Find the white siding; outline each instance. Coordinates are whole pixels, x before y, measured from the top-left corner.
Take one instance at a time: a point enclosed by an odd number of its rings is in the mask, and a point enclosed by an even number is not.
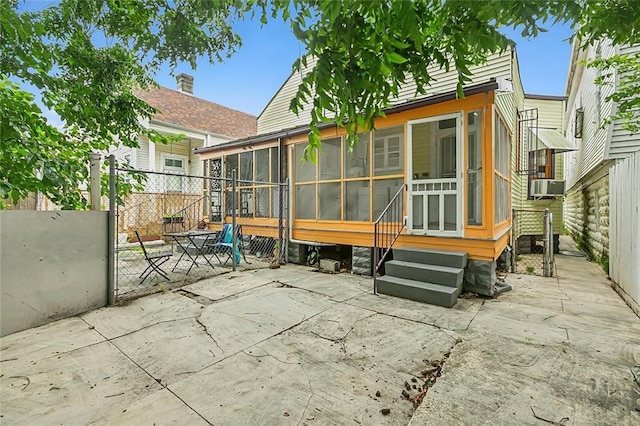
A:
[[[310,59],[308,67],[301,72],[296,72],[292,74],[269,103],[258,118],[257,123],[258,134],[262,134],[294,127],[306,125],[310,122],[310,114],[311,106],[309,102],[297,116],[289,110],[290,103],[295,95],[304,75],[310,70],[314,63]],[[407,101],[455,91],[458,77],[456,71],[453,67],[447,72],[443,69],[433,66],[430,73],[434,78],[425,95],[416,95],[415,90],[415,82],[411,78],[402,88],[397,98],[390,102],[393,106]],[[501,77],[511,79],[511,59],[512,51],[508,49],[501,55],[497,54],[490,56],[487,63],[483,65],[472,67],[473,79],[467,86],[488,82],[492,78]]]
[[[139,147],[136,151],[136,161],[134,167],[139,170],[149,170],[149,142],[147,137],[141,135],[139,139]]]
[[[612,114],[612,103],[604,101],[606,97],[612,93],[613,85],[606,86],[599,89],[594,82],[598,72],[592,68],[582,68],[581,63],[571,64],[577,68],[574,77],[574,81],[569,82],[568,89],[569,100],[568,98],[566,121],[566,138],[580,150],[566,154],[566,172],[567,188],[571,188],[579,181],[592,171],[603,161],[607,137],[608,129],[602,127],[602,122]],[[584,111],[584,118],[581,138],[574,138],[575,111],[582,107]],[[600,43],[600,56],[604,58],[612,56],[615,52],[615,48],[607,40]],[[597,47],[591,45],[580,59],[590,60],[596,57]]]
[[[562,132],[563,130],[563,119],[565,106],[565,102],[561,100],[549,99],[532,99],[525,96],[524,104],[524,108],[529,109],[538,108],[538,126],[542,128],[550,128]]]
[[[289,110],[290,103],[295,95],[304,75],[306,75],[315,64],[315,59],[309,57],[307,68],[292,73],[283,85],[267,105],[257,120],[257,133],[262,134],[307,124],[310,122],[310,115],[311,105],[307,103],[298,116]]]
[[[186,174],[196,176],[200,176],[201,172],[201,162],[198,154],[193,153],[193,148],[200,148],[204,145],[202,141],[192,140],[185,140],[178,142],[170,143],[166,145],[160,144],[156,144],[156,157],[155,162],[156,166],[154,170],[162,172],[163,170],[163,165],[161,159],[161,153],[179,155],[187,158],[189,162],[187,169],[185,171]]]
[[[132,166],[135,160],[134,156],[134,152],[135,152],[133,148],[127,147],[121,145],[114,149],[110,151],[107,155],[114,155],[117,161],[121,164],[125,164],[125,156],[129,155]]]
[[[623,158],[639,150],[640,150],[640,133],[632,133],[622,127],[622,121],[618,120],[614,122],[614,123],[610,140],[606,155],[607,158]],[[620,47],[618,53],[631,56],[636,56],[640,55],[640,46],[635,46],[631,47]],[[619,76],[618,78],[623,78],[623,76]]]

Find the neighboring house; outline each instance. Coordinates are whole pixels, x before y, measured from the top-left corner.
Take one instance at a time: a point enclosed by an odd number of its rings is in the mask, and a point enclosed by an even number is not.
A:
[[[128,163],[131,168],[148,172],[144,191],[132,194],[127,201],[119,217],[119,232],[132,234],[134,228],[147,235],[161,236],[164,230],[158,225],[168,221],[191,229],[200,220],[203,208],[196,205],[202,198],[202,179],[183,178],[174,175],[201,176],[200,160],[193,150],[212,146],[256,134],[256,117],[194,96],[193,91],[193,77],[180,73],[177,77],[177,91],[160,86],[135,94],[158,111],[146,125],[151,129],[169,135],[183,135],[180,141],[163,144],[153,143],[141,134],[138,149],[120,147],[112,152],[122,164]],[[187,217],[180,217],[189,206],[193,207]]]
[[[282,167],[290,179],[290,200],[289,247],[301,250],[319,243],[352,246],[354,264],[365,253],[365,270],[371,267],[374,223],[404,183],[408,186],[402,200],[406,226],[393,248],[421,249],[425,259],[433,254],[423,250],[443,250],[461,253],[469,259],[464,272],[464,288],[483,294],[494,295],[496,279],[496,261],[509,243],[511,234],[512,164],[515,160],[517,112],[524,108],[524,94],[519,74],[516,52],[513,47],[500,54],[492,55],[486,64],[472,68],[473,79],[465,88],[465,98],[456,98],[457,72],[432,68],[433,81],[426,95],[416,95],[415,84],[408,82],[399,96],[386,111],[386,117],[375,120],[375,131],[362,135],[351,153],[345,148],[344,129],[333,125],[322,128],[322,148],[316,164],[300,162],[308,139],[309,105],[297,116],[289,110],[289,104],[306,71],[293,73],[270,101],[258,118],[257,136],[196,150],[209,170],[215,170],[218,178],[236,167],[245,180],[284,181],[277,171]],[[436,293],[443,289],[432,282],[424,285]],[[248,194],[261,190],[257,187],[244,189]],[[430,271],[440,268],[435,264],[424,266]],[[423,281],[436,275],[422,273]],[[251,223],[251,217],[242,217],[242,223]]]
[[[630,170],[626,177],[621,176],[619,181],[610,181],[612,169],[623,163],[628,163],[640,155],[640,134],[624,130],[621,121],[605,124],[607,119],[615,112],[615,105],[605,99],[614,91],[621,76],[617,75],[604,86],[595,85],[595,80],[599,75],[596,69],[584,67],[584,62],[596,58],[607,58],[617,53],[632,55],[640,55],[640,46],[629,47],[615,46],[605,39],[597,44],[580,50],[578,43],[574,41],[566,91],[568,96],[565,123],[566,138],[579,150],[567,155],[565,164],[566,186],[567,190],[564,210],[565,226],[580,248],[601,264],[614,281],[628,281],[618,283],[635,302],[626,301],[639,313],[640,293],[639,273],[640,253],[637,242],[640,238],[640,214],[632,202],[640,181],[640,170]],[[613,192],[620,192],[613,204]],[[612,234],[615,229],[617,233],[615,240]],[[623,271],[621,278],[616,275]],[[615,250],[615,257],[610,250]]]
[[[198,157],[193,153],[194,149],[212,146],[240,138],[256,135],[256,117],[252,115],[195,97],[193,93],[193,77],[183,74],[178,74],[177,90],[160,87],[136,93],[136,96],[159,111],[148,123],[148,128],[167,134],[184,135],[183,140],[165,145],[152,143],[144,136],[140,137],[140,147],[136,149],[121,148],[113,152],[122,160],[129,161],[132,169],[176,173],[200,176],[201,172]]]
[[[564,159],[562,153],[576,150],[563,135],[564,127],[563,123],[566,101],[566,97],[541,95],[525,94],[523,105],[525,110],[518,111],[518,144],[513,179],[513,208],[515,212],[514,225],[514,238],[517,254],[534,252],[542,249],[543,224],[541,219],[546,208],[553,214],[553,230],[554,252],[559,253],[559,238],[563,228],[563,200],[564,190],[563,169]]]

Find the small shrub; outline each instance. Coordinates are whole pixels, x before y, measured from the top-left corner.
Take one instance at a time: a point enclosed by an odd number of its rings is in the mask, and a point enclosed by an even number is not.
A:
[[[526,269],[527,273],[533,273],[535,270],[536,269],[532,266],[527,266]]]
[[[606,274],[609,275],[609,256],[607,255],[602,255],[604,256],[600,257],[600,262],[599,262]]]

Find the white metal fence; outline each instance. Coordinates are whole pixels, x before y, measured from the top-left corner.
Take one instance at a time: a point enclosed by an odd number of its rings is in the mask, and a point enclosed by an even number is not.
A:
[[[636,312],[640,316],[640,183],[640,152],[636,152],[633,156],[618,162],[611,168],[609,177],[610,207],[609,268],[609,273],[622,296]]]

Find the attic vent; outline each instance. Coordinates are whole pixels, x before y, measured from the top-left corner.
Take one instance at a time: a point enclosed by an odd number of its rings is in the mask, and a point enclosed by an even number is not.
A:
[[[194,77],[187,74],[182,73],[177,76],[177,90],[184,93],[193,94],[193,89]]]
[[[574,138],[582,138],[583,134],[584,111],[584,109],[583,108],[579,108],[575,110],[574,127]]]

